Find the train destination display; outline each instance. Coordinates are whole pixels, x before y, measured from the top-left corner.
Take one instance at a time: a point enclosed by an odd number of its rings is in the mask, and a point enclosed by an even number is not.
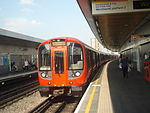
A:
[[[65,46],[66,44],[65,40],[63,39],[54,39],[56,40],[52,40],[52,46]]]

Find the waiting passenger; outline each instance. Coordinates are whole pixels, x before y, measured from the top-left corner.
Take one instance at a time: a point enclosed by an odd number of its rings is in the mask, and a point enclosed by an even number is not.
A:
[[[144,60],[146,60],[150,57],[149,56],[145,51],[144,56]]]
[[[27,70],[29,69],[29,64],[28,60],[25,59],[24,64],[24,69]]]
[[[128,78],[128,65],[129,67],[128,57],[123,57],[121,61],[122,68],[123,76],[124,78]]]
[[[15,62],[12,62],[11,65],[11,70],[14,71],[18,71],[18,68],[15,64]]]
[[[122,55],[120,55],[119,60],[119,69],[122,69],[121,61],[122,59]]]

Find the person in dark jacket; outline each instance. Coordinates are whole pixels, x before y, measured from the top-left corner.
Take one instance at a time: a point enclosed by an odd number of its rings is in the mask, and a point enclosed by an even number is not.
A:
[[[128,78],[128,66],[129,62],[128,61],[128,57],[123,57],[121,61],[122,68],[123,76],[124,78]]]

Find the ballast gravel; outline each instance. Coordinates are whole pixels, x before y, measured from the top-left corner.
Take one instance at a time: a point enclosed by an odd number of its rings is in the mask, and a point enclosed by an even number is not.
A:
[[[36,92],[32,94],[26,97],[25,97],[22,99],[10,105],[9,105],[4,108],[0,109],[0,113],[28,113],[30,111],[36,106],[48,98],[44,97],[41,97],[39,93],[40,92]]]

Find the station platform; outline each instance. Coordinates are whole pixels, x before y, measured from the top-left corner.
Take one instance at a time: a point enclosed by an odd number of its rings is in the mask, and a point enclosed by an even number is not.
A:
[[[150,113],[150,83],[144,80],[144,76],[137,72],[138,71],[133,70],[128,74],[129,78],[124,79],[121,70],[119,70],[118,65],[118,61],[114,60],[116,61],[109,62],[105,65],[102,71],[97,76],[96,80],[93,81],[88,87],[77,107],[75,111],[75,113]]]
[[[20,77],[24,77],[30,75],[38,73],[37,72],[37,70],[32,70],[34,71],[24,71],[17,73],[18,72],[9,74],[4,75],[6,74],[0,75],[0,82],[5,81],[12,80],[10,79],[15,79]]]

